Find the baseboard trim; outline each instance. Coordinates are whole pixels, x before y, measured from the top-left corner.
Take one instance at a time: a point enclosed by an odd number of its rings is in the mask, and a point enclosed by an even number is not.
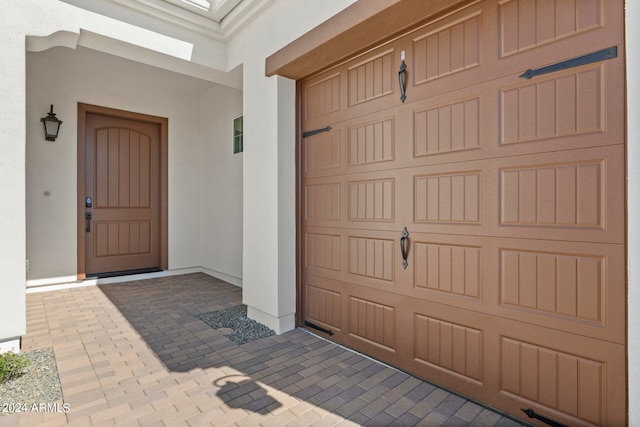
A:
[[[0,341],[0,354],[8,352],[19,353],[21,352],[21,337],[15,337],[4,340]]]
[[[203,273],[242,288],[242,279],[217,271],[202,267],[186,268],[139,274],[126,275],[114,277],[102,278],[87,278],[83,280],[78,280],[76,276],[65,276],[39,279],[27,280],[26,287],[26,293],[36,293],[75,288],[108,284],[120,283],[164,277],[198,273]]]
[[[242,288],[242,278],[240,278],[233,276],[214,270],[205,267],[201,267],[202,272],[208,275],[219,279],[234,285],[238,287]]]

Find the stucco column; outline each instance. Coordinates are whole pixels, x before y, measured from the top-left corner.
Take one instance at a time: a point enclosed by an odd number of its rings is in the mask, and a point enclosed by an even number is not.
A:
[[[640,6],[638,2],[626,1],[626,32],[627,96],[627,159],[628,223],[628,345],[629,426],[640,425],[640,407],[634,403],[640,401],[640,322],[640,312],[636,309],[640,304],[640,268],[638,261],[640,254],[640,170],[640,123],[637,119],[640,115],[640,82],[637,77],[640,72],[640,53],[634,43],[640,40]]]
[[[26,252],[25,179],[25,142],[26,138],[25,121],[26,98],[25,93],[25,35],[7,20],[12,18],[8,18],[0,19],[0,38],[3,42],[0,51],[0,83],[2,98],[0,105],[0,116],[3,120],[0,124],[0,145],[2,152],[0,159],[0,300],[5,302],[0,309],[0,353],[9,350],[19,350],[19,337],[26,333],[26,311],[25,294],[26,272],[25,266]]]
[[[280,334],[295,327],[295,136],[295,82],[282,77],[264,77],[264,64],[259,62],[255,64],[245,63],[243,96],[244,116],[243,203],[243,301],[248,307],[248,316],[270,327]]]

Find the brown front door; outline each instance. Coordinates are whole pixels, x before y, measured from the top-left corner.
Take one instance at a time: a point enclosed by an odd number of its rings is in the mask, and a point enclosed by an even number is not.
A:
[[[161,191],[161,126],[155,123],[96,113],[87,113],[85,117],[85,185],[83,198],[84,208],[84,235],[85,271],[87,275],[135,270],[159,269],[161,265],[160,213]]]
[[[303,320],[308,327],[332,332],[329,338],[517,416],[525,417],[522,408],[571,425],[624,425],[626,408],[624,173],[624,75],[623,2],[610,0],[558,1],[489,0],[477,2],[300,82],[301,161],[301,285]],[[519,77],[528,69],[537,69],[617,46],[618,57],[565,68],[559,67],[530,79]],[[398,72],[404,58],[406,99],[401,101]]]

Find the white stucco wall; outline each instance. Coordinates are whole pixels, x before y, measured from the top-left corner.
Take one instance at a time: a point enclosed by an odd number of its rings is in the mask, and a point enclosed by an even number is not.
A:
[[[228,41],[228,67],[243,64],[244,146],[243,189],[243,302],[249,306],[248,315],[280,333],[295,327],[295,261],[295,82],[281,77],[265,77],[265,61],[267,57],[351,4],[354,0],[298,0],[294,1],[276,1],[249,25]]]
[[[0,253],[9,254],[2,259],[9,266],[0,273],[0,290],[17,303],[0,314],[0,339],[25,333],[24,311],[25,260],[29,258],[29,279],[72,278],[76,271],[75,201],[76,177],[76,102],[82,102],[161,116],[169,118],[169,265],[171,269],[200,266],[240,279],[248,273],[251,279],[244,295],[252,313],[263,314],[267,323],[279,332],[292,328],[295,310],[295,120],[294,82],[285,79],[264,77],[264,58],[355,1],[349,0],[274,2],[244,29],[237,30],[227,45],[198,36],[190,37],[181,33],[184,29],[169,28],[131,17],[131,12],[118,11],[121,21],[100,15],[106,2],[94,2],[91,11],[74,6],[72,1],[13,0],[2,16],[2,81],[4,98],[17,100],[3,104],[3,114],[13,126],[2,127],[3,140],[10,141],[3,159],[8,165],[3,171],[12,188],[3,188],[8,208],[2,211],[2,238]],[[229,159],[222,157],[216,141],[202,139],[217,125],[203,119],[223,110],[234,117],[245,104],[245,154]],[[249,85],[241,100],[237,91],[221,105],[208,102],[217,95],[201,87],[191,90],[179,75],[142,67],[135,61],[235,87]],[[48,145],[40,140],[39,120],[52,102],[64,123],[59,141]],[[215,176],[214,172],[249,160],[250,167],[226,169],[242,175],[242,192]],[[242,64],[244,69],[242,85],[234,74],[225,72]],[[229,220],[213,227],[205,224],[212,215]],[[207,168],[205,155],[213,156],[219,168]],[[217,196],[226,200],[227,212],[218,209]],[[228,215],[235,208],[243,210],[242,228],[237,215]],[[60,44],[76,49],[46,50]],[[105,52],[98,55],[82,46]],[[23,88],[28,87],[28,104]],[[32,51],[27,62],[25,50]]]
[[[0,104],[0,117],[4,118],[0,130],[0,145],[2,152],[0,159],[0,250],[0,293],[3,303],[0,312],[0,342],[12,340],[11,348],[0,347],[0,351],[15,350],[15,340],[26,332],[25,277],[26,226],[25,221],[25,154],[24,150],[25,130],[25,103],[24,40],[16,31],[16,27],[20,27],[20,23],[12,22],[7,14],[0,14],[0,40],[2,40],[0,54],[3,59],[0,63],[0,82],[3,100]]]
[[[0,111],[6,120],[0,127],[0,144],[3,148],[0,166],[0,193],[4,199],[0,206],[0,293],[5,303],[0,311],[0,352],[8,348],[3,342],[11,341],[13,347],[26,329],[25,288],[26,281],[42,284],[76,280],[76,155],[77,101],[155,115],[169,117],[169,269],[196,267],[241,283],[242,240],[228,241],[221,232],[242,236],[241,212],[242,206],[241,182],[241,156],[232,158],[231,152],[218,149],[218,143],[230,147],[231,141],[223,141],[230,132],[231,120],[242,111],[241,72],[226,72],[226,45],[221,41],[164,20],[147,19],[129,10],[119,12],[123,21],[100,15],[100,10],[107,2],[91,2],[97,9],[89,11],[64,1],[10,0],[0,17],[0,85],[3,96]],[[50,103],[55,104],[55,111],[64,122],[59,139],[53,143],[44,142],[39,118],[46,114]],[[211,198],[221,198],[233,215],[218,215],[214,226],[201,221],[216,202]],[[230,175],[238,179],[235,189],[225,181]],[[228,168],[223,177],[217,174],[223,166]],[[223,90],[215,83],[236,88]],[[203,135],[217,135],[204,141]],[[24,266],[29,259],[28,277]],[[226,126],[218,133],[216,126]]]
[[[200,265],[209,273],[236,285],[242,286],[242,187],[243,153],[233,154],[233,119],[242,115],[242,91],[228,87],[214,86],[200,95],[199,104],[201,172],[200,187]]]
[[[3,302],[0,312],[0,351],[13,348],[14,344],[8,346],[3,344],[17,339],[26,332],[26,297],[25,293],[26,271],[26,208],[25,177],[26,157],[25,149],[26,133],[26,119],[25,115],[26,103],[25,89],[26,85],[26,35],[46,35],[58,30],[77,30],[77,26],[63,19],[63,14],[52,12],[49,8],[53,3],[44,3],[31,0],[13,1],[11,5],[5,4],[0,19],[0,89],[2,100],[0,104],[0,116],[4,119],[0,129],[0,146],[3,154],[0,158],[0,196],[2,200],[0,204],[0,293]]]
[[[241,193],[230,192],[226,178],[230,175],[241,176],[241,160],[232,162],[230,129],[232,118],[241,111],[241,92],[86,49],[55,48],[39,53],[29,53],[27,59],[27,254],[30,264],[29,279],[55,278],[75,275],[77,271],[76,238],[77,102],[81,102],[169,118],[169,269],[177,269],[204,266],[239,278],[240,264],[231,265],[219,256],[241,258],[241,241],[225,241],[214,231],[220,229],[241,234],[241,224],[236,219],[241,211]],[[55,111],[63,123],[58,141],[44,142],[39,118],[43,116],[50,103],[54,104]],[[200,209],[209,210],[218,203],[218,197],[222,197],[230,215],[218,215],[211,221]]]

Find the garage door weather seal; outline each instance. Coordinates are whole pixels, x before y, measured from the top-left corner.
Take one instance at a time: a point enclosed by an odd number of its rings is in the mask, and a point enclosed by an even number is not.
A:
[[[536,69],[529,69],[518,77],[529,79],[536,76],[580,66],[615,58],[617,57],[617,47],[614,46],[609,48],[589,54],[551,65]]]

